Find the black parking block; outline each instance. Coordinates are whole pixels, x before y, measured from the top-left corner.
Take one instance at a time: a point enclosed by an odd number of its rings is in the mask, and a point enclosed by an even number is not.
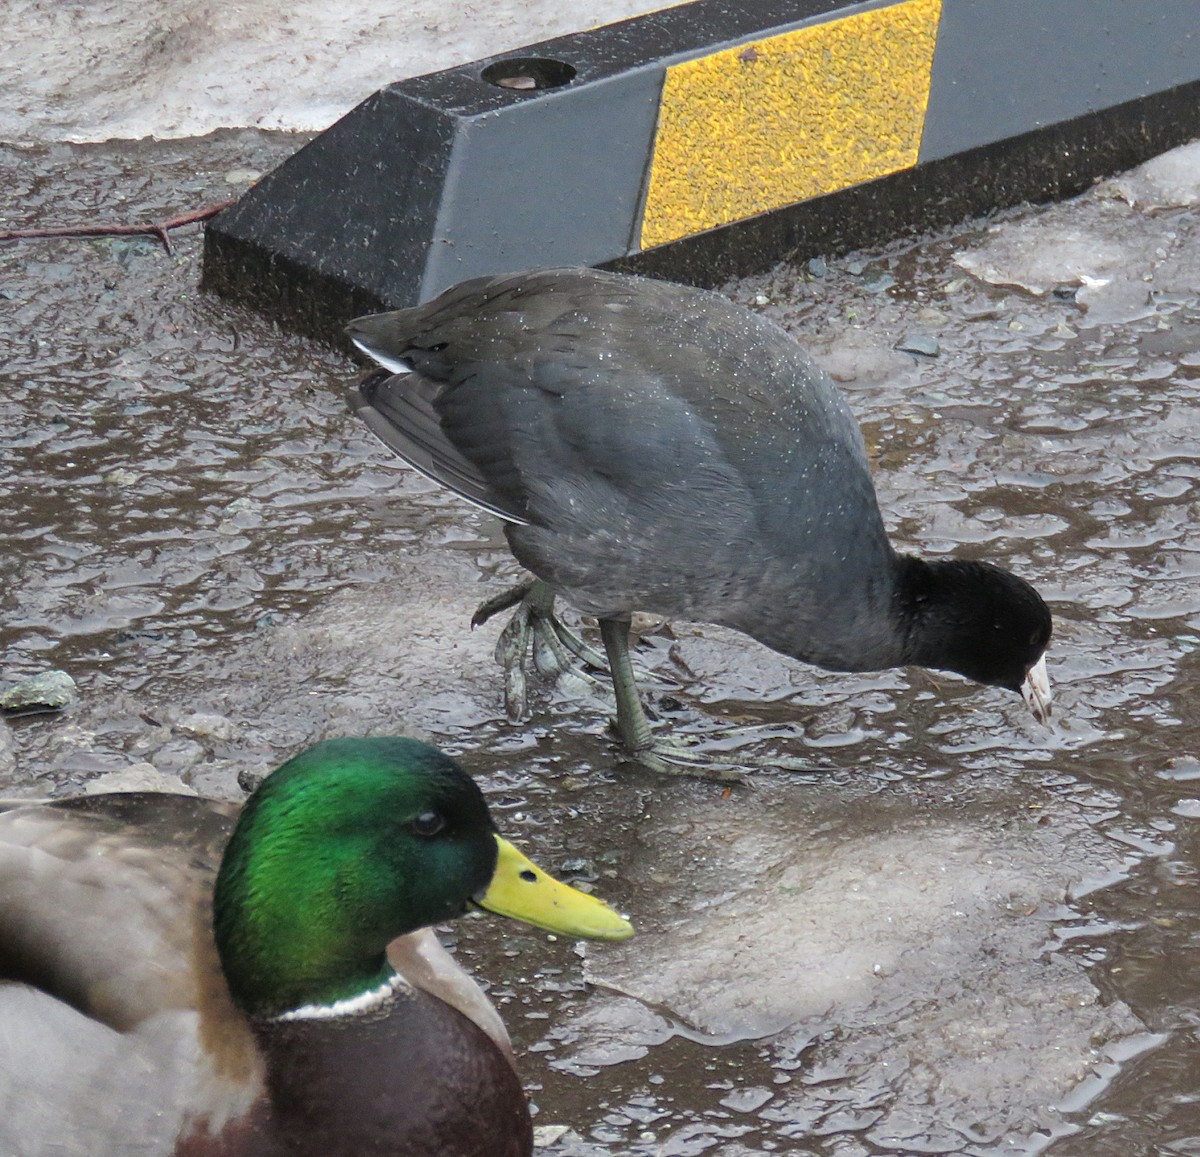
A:
[[[293,328],[339,341],[342,322],[357,313],[414,304],[469,276],[551,265],[605,265],[709,284],[792,257],[840,251],[1021,201],[1063,196],[1200,134],[1200,35],[1190,3],[1131,4],[1126,0],[908,0],[859,3],[818,0],[745,4],[701,0],[383,88],[311,142],[211,222],[206,233],[204,286],[267,311]]]

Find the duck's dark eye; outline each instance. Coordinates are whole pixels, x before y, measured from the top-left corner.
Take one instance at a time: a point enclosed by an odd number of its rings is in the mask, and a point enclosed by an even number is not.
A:
[[[439,833],[445,827],[445,820],[442,815],[434,811],[427,811],[417,816],[412,822],[411,826],[415,834],[424,837],[431,837]]]

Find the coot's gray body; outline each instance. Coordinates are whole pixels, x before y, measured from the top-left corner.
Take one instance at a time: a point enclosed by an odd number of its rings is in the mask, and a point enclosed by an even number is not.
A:
[[[417,308],[359,319],[347,329],[354,342],[396,375],[366,382],[354,402],[375,433],[417,468],[506,520],[506,535],[517,560],[567,600],[604,621],[625,621],[632,610],[724,624],[786,654],[833,670],[863,670],[912,663],[951,668],[983,682],[1018,688],[1041,657],[1050,633],[1050,614],[1029,584],[985,563],[927,563],[897,555],[886,538],[858,425],[833,383],[790,336],[775,324],[715,294],[678,285],[583,268],[472,280]]]

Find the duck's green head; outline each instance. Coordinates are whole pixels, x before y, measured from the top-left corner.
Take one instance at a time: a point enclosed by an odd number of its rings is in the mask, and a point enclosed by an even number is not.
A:
[[[234,1000],[250,1015],[272,1016],[306,1005],[328,1005],[374,988],[392,976],[385,949],[396,936],[461,915],[473,903],[572,936],[623,940],[633,928],[602,902],[550,879],[498,836],[479,787],[448,756],[428,745],[405,737],[327,740],[301,753],[268,776],[246,804],[224,854],[214,893],[214,928],[222,965]]]

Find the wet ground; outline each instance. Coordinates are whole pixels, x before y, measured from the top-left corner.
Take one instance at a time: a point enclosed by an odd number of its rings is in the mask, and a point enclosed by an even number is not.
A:
[[[1200,641],[1200,229],[1195,204],[1200,165],[1185,155],[1170,172],[1106,184],[1071,204],[1016,211],[882,251],[776,270],[727,291],[785,323],[841,380],[872,444],[882,505],[896,541],[907,549],[992,559],[1035,581],[1057,615],[1050,661],[1059,718],[1051,732],[1034,723],[1016,696],[917,671],[835,676],[796,665],[728,632],[682,622],[646,631],[637,658],[663,678],[650,697],[669,726],[696,731],[726,722],[766,724],[773,749],[820,758],[835,769],[820,778],[764,772],[743,789],[660,779],[623,763],[605,737],[606,701],[583,685],[541,689],[531,723],[508,724],[491,654],[499,624],[468,630],[472,607],[518,574],[493,523],[397,465],[345,410],[352,362],[198,292],[200,237],[182,230],[170,257],[152,240],[41,241],[0,247],[0,682],[53,665],[73,674],[84,696],[66,715],[12,720],[10,754],[0,742],[0,796],[68,791],[142,761],[210,793],[238,797],[237,772],[264,769],[322,735],[373,731],[420,733],[453,750],[483,782],[502,825],[556,871],[590,882],[634,916],[642,934],[627,946],[578,948],[491,918],[460,920],[448,935],[495,996],[515,1038],[546,1151],[562,1157],[805,1154],[1119,1155],[1200,1153],[1200,758],[1196,649]],[[0,150],[0,213],[9,225],[154,219],[225,198],[295,148],[295,139],[239,131],[191,141]]]

